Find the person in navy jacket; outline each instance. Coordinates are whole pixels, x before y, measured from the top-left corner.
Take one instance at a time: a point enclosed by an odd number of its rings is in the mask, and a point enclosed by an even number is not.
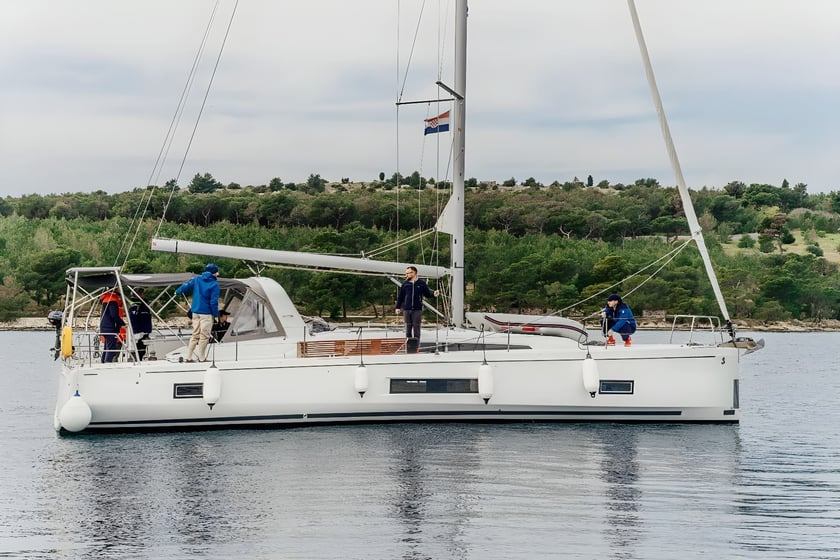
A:
[[[99,330],[101,335],[104,340],[104,348],[101,358],[102,363],[113,362],[116,358],[119,351],[120,345],[118,338],[120,331],[126,324],[122,316],[122,303],[118,294],[113,291],[108,291],[101,296],[102,308]]]
[[[406,279],[400,287],[396,304],[397,314],[402,310],[406,328],[406,336],[411,342],[409,350],[416,348],[419,344],[423,305],[423,297],[435,297],[439,296],[439,290],[431,291],[424,279],[418,278],[418,272],[416,266],[408,266],[405,271]]]
[[[607,307],[603,309],[601,314],[605,321],[604,326],[607,338],[606,345],[615,345],[614,333],[619,333],[626,347],[631,345],[631,336],[636,330],[636,322],[633,314],[628,305],[624,303],[620,295],[616,294],[611,294],[607,299]]]

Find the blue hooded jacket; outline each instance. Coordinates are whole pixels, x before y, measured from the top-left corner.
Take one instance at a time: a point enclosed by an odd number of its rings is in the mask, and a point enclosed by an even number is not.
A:
[[[176,289],[176,295],[193,295],[190,311],[194,314],[212,315],[214,317],[219,317],[218,301],[220,293],[220,288],[215,276],[210,271],[206,271],[201,275],[193,278]]]

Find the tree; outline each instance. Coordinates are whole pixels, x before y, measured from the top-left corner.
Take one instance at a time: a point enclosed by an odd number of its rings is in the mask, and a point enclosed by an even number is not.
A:
[[[587,187],[592,187],[594,184],[594,180],[592,174],[588,175],[586,183]]]
[[[744,182],[737,181],[733,181],[724,186],[724,191],[732,197],[736,199],[742,198],[747,188]]]
[[[783,243],[793,243],[792,236],[786,226],[787,220],[787,215],[781,212],[777,212],[772,218],[766,218],[763,222],[764,229],[763,234],[776,241],[780,252],[783,252]]]
[[[749,249],[755,247],[756,242],[754,238],[749,234],[742,234],[738,242],[737,247],[742,248]]]
[[[64,271],[78,265],[81,261],[81,255],[78,251],[65,247],[61,247],[34,255],[31,260],[21,267],[18,274],[21,283],[40,305],[48,306],[57,303],[59,297],[65,293],[65,284]]]
[[[278,227],[288,222],[290,216],[296,205],[295,201],[291,196],[281,193],[266,195],[260,199],[258,209],[259,221],[261,225],[269,227]]]
[[[12,214],[14,210],[11,204],[5,199],[0,198],[0,216],[8,216]]]
[[[759,235],[758,240],[759,250],[763,253],[769,253],[773,251],[774,246],[774,242],[773,237],[763,233]]]
[[[195,194],[200,193],[211,193],[222,187],[221,183],[214,179],[210,173],[205,173],[203,176],[197,173],[193,178],[188,188],[190,192]]]
[[[419,172],[415,170],[408,178],[408,184],[416,189],[420,189],[422,185],[423,180]]]
[[[622,257],[614,255],[610,255],[601,259],[595,263],[591,271],[591,278],[593,282],[615,283],[623,279],[629,275],[631,267],[627,261]]]
[[[310,193],[321,193],[325,191],[327,181],[318,174],[310,174],[306,182],[306,191]]]
[[[37,194],[22,196],[17,205],[17,213],[22,216],[29,219],[43,219],[47,217],[51,209],[55,203],[54,199],[44,197]]]
[[[7,321],[19,317],[21,312],[25,307],[29,299],[24,292],[24,291],[11,277],[7,277],[0,285],[0,321]]]

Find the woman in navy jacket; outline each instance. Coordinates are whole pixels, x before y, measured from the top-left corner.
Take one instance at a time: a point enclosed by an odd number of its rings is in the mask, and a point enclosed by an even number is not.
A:
[[[607,338],[607,345],[615,345],[614,333],[619,333],[626,347],[631,344],[631,334],[635,333],[636,329],[636,322],[633,313],[627,304],[623,302],[621,297],[617,294],[611,294],[607,300],[607,307],[603,309],[601,314],[605,321],[605,326]]]

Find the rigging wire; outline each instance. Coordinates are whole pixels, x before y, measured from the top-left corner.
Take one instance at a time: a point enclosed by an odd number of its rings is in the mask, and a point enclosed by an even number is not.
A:
[[[395,198],[397,211],[396,218],[396,241],[374,251],[366,253],[367,257],[380,255],[392,248],[395,250],[396,260],[400,261],[400,248],[413,241],[419,241],[420,263],[440,262],[440,233],[436,228],[424,229],[422,214],[423,206],[422,185],[418,185],[416,202],[417,214],[417,231],[405,238],[401,237],[400,220],[402,175],[400,153],[400,109],[407,85],[408,77],[417,48],[426,5],[425,0],[421,4],[414,30],[404,71],[401,68],[401,44],[400,25],[402,9],[402,3],[398,0],[397,5],[397,24],[395,25],[397,38],[396,57],[397,100],[396,105],[396,172],[393,178],[397,179]],[[449,11],[450,1],[446,0],[446,9],[442,11],[443,0],[438,0],[437,42],[437,81],[440,82],[443,74],[443,56],[446,51],[445,37],[450,16]],[[434,176],[440,185],[440,162],[441,138],[436,136],[436,160]],[[436,186],[435,190],[435,216],[439,219],[442,213],[441,197],[445,194]],[[420,168],[418,172],[422,179],[426,141],[425,134],[420,147]],[[449,145],[449,156],[446,168],[446,178],[449,175],[454,144],[454,138]],[[441,113],[439,99],[436,106],[433,100],[427,103],[426,118],[432,117],[430,112],[433,106]],[[422,239],[430,233],[435,233],[431,246],[428,250]],[[446,301],[446,290],[443,288],[444,302]],[[430,248],[432,255],[427,258],[427,252]]]
[[[639,275],[664,260],[665,262],[645,279],[634,288],[626,292],[624,297],[631,295],[637,291],[660,272],[678,256],[694,239],[690,237],[686,241],[647,265],[630,275],[610,285],[588,297],[561,309],[546,315],[547,316],[562,316],[563,311],[576,307],[604,294],[613,290],[624,282]],[[584,319],[591,317],[597,314],[600,310],[585,317]]]
[[[240,0],[236,0],[214,65],[210,78],[208,82],[202,102],[182,160],[175,178],[176,184],[180,177],[185,164],[208,98],[228,38]],[[174,192],[174,184],[173,188],[170,192],[170,196],[166,204],[155,234],[158,234],[162,225],[165,220],[165,214]]]
[[[396,118],[397,122],[396,129],[396,152],[395,159],[396,173],[394,177],[398,183],[395,185],[396,211],[396,237],[399,242],[400,236],[400,189],[402,182],[402,178],[400,158],[400,103],[403,99],[404,94],[410,68],[416,48],[424,12],[427,1],[423,0],[421,4],[415,27],[411,45],[406,63],[405,72],[400,77],[400,37],[399,30],[401,2],[398,2],[396,31],[397,29],[397,89]],[[399,252],[399,248],[402,244],[397,244],[396,249],[396,261],[400,261]]]
[[[395,104],[395,168],[399,171],[400,139],[400,106],[405,85],[404,80],[401,88],[400,83],[400,19],[402,1],[398,0],[397,5],[396,23],[395,27],[396,33],[395,63],[396,79],[395,83],[397,100]],[[399,210],[400,203],[399,190],[399,184],[395,190],[396,206],[396,214],[395,218],[396,234],[395,261],[399,263],[399,250],[400,228],[399,219],[400,215]]]
[[[125,258],[122,263],[123,267],[129,258],[142,227],[142,224],[152,200],[158,182],[182,116],[190,90],[197,74],[197,69],[204,52],[218,9],[221,0],[217,0],[214,6],[190,69],[168,129],[146,184],[152,188],[144,191],[141,197],[114,262],[114,266],[118,265],[120,257],[125,249]]]

